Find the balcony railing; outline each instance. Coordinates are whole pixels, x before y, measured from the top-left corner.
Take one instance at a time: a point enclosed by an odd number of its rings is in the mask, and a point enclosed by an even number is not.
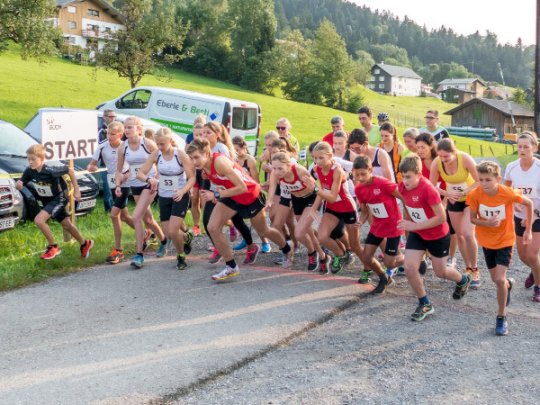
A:
[[[82,36],[85,37],[92,38],[107,39],[111,39],[112,35],[112,32],[110,31],[89,30],[82,30]]]

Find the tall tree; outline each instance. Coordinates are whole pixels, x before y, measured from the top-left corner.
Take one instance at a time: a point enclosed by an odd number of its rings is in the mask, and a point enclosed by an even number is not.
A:
[[[111,39],[97,55],[98,66],[117,72],[118,76],[128,79],[132,88],[136,86],[144,76],[153,72],[159,66],[171,64],[180,60],[183,56],[181,52],[188,25],[177,17],[175,0],[124,0],[121,11],[125,19],[125,28],[114,33]]]
[[[57,53],[56,43],[61,39],[60,31],[53,26],[52,19],[55,14],[55,2],[52,0],[0,0],[0,51],[5,49],[10,41],[12,41],[21,45],[21,54],[22,58],[31,57],[41,58],[45,56]]]

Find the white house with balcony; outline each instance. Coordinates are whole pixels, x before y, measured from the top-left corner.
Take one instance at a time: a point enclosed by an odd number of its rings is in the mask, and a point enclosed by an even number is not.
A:
[[[382,62],[373,66],[371,70],[371,78],[367,86],[367,87],[380,94],[387,94],[399,96],[421,96],[421,82],[422,78],[410,68],[385,64]]]

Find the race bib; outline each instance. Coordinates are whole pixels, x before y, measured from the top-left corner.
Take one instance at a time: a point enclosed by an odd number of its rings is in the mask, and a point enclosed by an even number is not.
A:
[[[131,165],[130,168],[130,179],[135,179],[137,178],[137,174],[140,169],[143,166],[141,165]]]
[[[108,184],[111,189],[116,188],[116,185],[115,174],[107,174],[107,180]]]
[[[281,187],[280,188],[280,196],[287,199],[291,199],[291,193],[288,189]]]
[[[505,204],[494,207],[487,206],[483,204],[479,204],[479,215],[485,219],[490,219],[494,217],[498,217],[496,218],[502,221],[506,219],[506,213]]]
[[[418,223],[424,222],[428,220],[427,216],[424,209],[422,208],[415,208],[407,206],[406,207],[406,208],[413,222]]]
[[[179,176],[168,176],[160,175],[159,182],[159,188],[162,190],[170,191],[174,191],[178,189],[179,180]]]
[[[35,184],[35,189],[37,193],[40,197],[53,197],[53,195],[52,190],[50,185],[39,185]]]
[[[464,192],[467,188],[467,184],[465,183],[458,183],[454,184],[450,183],[447,183],[447,186],[451,191],[456,192]]]
[[[367,205],[371,212],[373,217],[382,219],[387,218],[389,217],[388,213],[383,203],[380,203],[376,204],[367,204]]]
[[[519,190],[524,197],[531,198],[536,198],[537,196],[537,191],[535,187],[514,187],[514,190]]]
[[[339,194],[339,192],[337,198],[335,201],[336,202],[342,201],[342,199]],[[323,190],[327,192],[331,192],[331,189],[323,188]]]

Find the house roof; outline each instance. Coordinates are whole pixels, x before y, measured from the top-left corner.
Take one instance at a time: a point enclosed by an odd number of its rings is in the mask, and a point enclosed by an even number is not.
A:
[[[385,63],[374,64],[374,68],[376,66],[383,70],[390,75],[396,77],[404,77],[418,79],[423,79],[411,69],[406,67],[397,66],[384,64]]]
[[[466,93],[472,94],[476,94],[476,92],[472,90],[461,89],[452,87],[446,89],[441,91],[441,93],[451,92]]]
[[[91,1],[99,6],[106,12],[113,17],[118,19],[124,22],[124,17],[121,12],[112,6],[108,1],[102,0],[89,0]],[[72,3],[77,3],[81,0],[56,0],[56,7],[63,7],[68,5]]]
[[[438,84],[439,86],[444,85],[455,86],[459,85],[470,84],[474,82],[474,81],[478,81],[485,86],[485,83],[481,80],[477,78],[459,78],[457,79],[445,79]]]
[[[444,113],[447,115],[451,115],[458,111],[468,107],[475,103],[479,102],[488,106],[500,112],[506,116],[510,116],[512,112],[513,116],[528,117],[534,117],[534,112],[530,110],[524,106],[511,101],[490,99],[482,98],[474,98]],[[510,103],[511,110],[510,112],[509,104]]]

